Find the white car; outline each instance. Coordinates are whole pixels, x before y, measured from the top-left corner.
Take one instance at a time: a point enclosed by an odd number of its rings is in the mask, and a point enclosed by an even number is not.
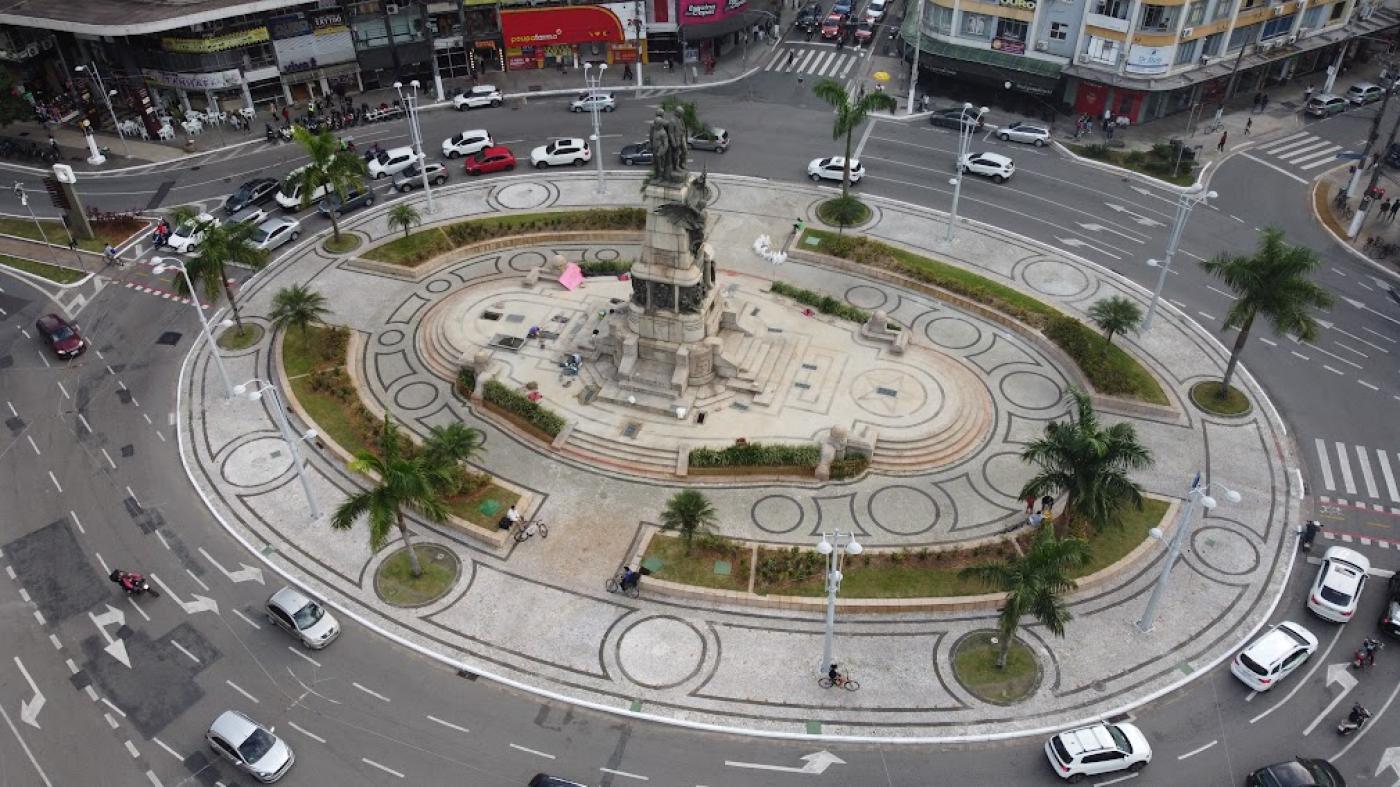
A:
[[[614,111],[616,107],[615,97],[609,93],[590,93],[581,95],[570,104],[570,110],[575,113],[594,110],[609,112]]]
[[[1003,141],[1012,141],[1020,143],[1032,144],[1037,147],[1041,147],[1049,143],[1051,136],[1049,129],[1044,126],[1024,121],[1019,121],[1000,128],[997,133],[998,138]]]
[[[813,181],[830,180],[842,182],[845,165],[845,157],[826,157],[812,160],[809,164],[807,170],[808,175]],[[850,182],[854,184],[860,181],[866,172],[858,159],[852,159],[850,163]]]
[[[1284,620],[1273,627],[1238,654],[1231,663],[1231,672],[1253,691],[1262,692],[1270,689],[1304,662],[1318,648],[1318,641],[1314,635],[1299,624]]]
[[[264,221],[255,228],[249,238],[249,243],[254,247],[262,251],[271,251],[290,241],[295,241],[299,239],[301,232],[300,222],[294,218],[282,216]]]
[[[455,109],[462,111],[473,108],[486,107],[498,107],[503,101],[503,96],[497,88],[491,85],[479,85],[473,87],[466,93],[455,95],[452,100]]]
[[[251,206],[232,216],[227,220],[231,224],[238,224],[243,223],[252,226],[257,226],[267,219],[270,214],[267,208],[263,206]]]
[[[1015,170],[1014,162],[1008,157],[994,153],[969,153],[962,158],[959,167],[961,171],[988,177],[997,183],[1002,183],[1011,178]]]
[[[381,151],[377,156],[368,162],[368,172],[374,179],[395,175],[413,164],[416,160],[416,155],[411,147],[405,146]]]
[[[274,734],[238,711],[226,711],[215,720],[206,733],[206,740],[214,751],[262,783],[271,783],[281,779],[296,761],[292,750]]]
[[[173,251],[183,254],[195,252],[205,236],[205,231],[208,227],[218,225],[219,220],[207,213],[201,213],[195,218],[183,223],[172,232],[167,244]]]
[[[865,10],[865,17],[872,22],[877,22],[881,20],[885,12],[887,4],[887,0],[870,0]]]
[[[1309,594],[1307,606],[1313,613],[1326,620],[1343,623],[1347,622],[1355,612],[1370,569],[1369,560],[1363,555],[1346,547],[1332,546],[1326,552],[1316,580]]]
[[[1138,772],[1152,759],[1151,747],[1139,729],[1131,723],[1099,724],[1057,734],[1045,743],[1045,753],[1057,775],[1070,782],[1079,782],[1087,776],[1126,770]]]
[[[530,162],[535,167],[575,165],[580,166],[591,160],[591,150],[586,141],[580,138],[563,138],[553,140],[547,144],[534,148],[530,155]]]
[[[285,587],[270,596],[266,604],[266,615],[269,622],[297,637],[304,646],[310,649],[324,649],[342,633],[336,619],[318,603],[300,591],[291,587]]]
[[[483,129],[470,129],[459,133],[443,141],[442,146],[442,156],[452,159],[475,154],[495,144],[489,132]]]
[[[303,188],[299,181],[299,176],[310,164],[296,168],[287,174],[275,196],[275,201],[285,211],[298,211],[302,209],[301,199],[303,192]],[[308,201],[308,205],[314,205],[323,199],[331,190],[330,185],[322,185],[313,190]]]

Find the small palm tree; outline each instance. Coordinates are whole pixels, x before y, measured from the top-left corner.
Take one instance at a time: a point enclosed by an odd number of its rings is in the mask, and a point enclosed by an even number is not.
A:
[[[852,152],[852,139],[854,131],[864,123],[872,111],[879,110],[893,111],[897,106],[896,100],[882,91],[868,92],[853,101],[852,96],[840,82],[829,78],[821,78],[813,86],[813,93],[836,109],[836,120],[833,126],[833,140],[844,137],[845,143],[842,198],[848,197],[850,181],[850,163]]]
[[[711,530],[717,520],[717,513],[704,494],[695,490],[682,490],[671,497],[661,515],[662,529],[668,531],[677,530],[689,554],[695,534]]]
[[[255,228],[245,223],[229,224],[211,223],[203,229],[204,234],[194,257],[184,263],[190,279],[203,293],[206,300],[213,301],[222,292],[226,296],[239,332],[243,330],[241,315],[231,287],[227,266],[236,263],[256,270],[265,263],[266,253],[253,245],[249,239]],[[176,293],[185,297],[193,297],[184,278],[178,275],[173,281]]]
[[[1315,309],[1329,309],[1333,303],[1332,295],[1309,278],[1322,262],[1317,253],[1306,247],[1286,244],[1282,229],[1271,227],[1262,230],[1258,248],[1251,256],[1221,255],[1201,263],[1203,270],[1224,282],[1238,297],[1228,310],[1223,326],[1225,330],[1239,329],[1217,396],[1224,398],[1255,318],[1262,315],[1268,320],[1276,333],[1290,335],[1302,341],[1313,341],[1319,326],[1313,313]]]
[[[1105,334],[1104,354],[1108,351],[1113,335],[1136,330],[1142,319],[1142,311],[1136,302],[1124,296],[1114,296],[1094,302],[1088,310],[1088,316]]]
[[[270,317],[275,327],[285,331],[296,327],[304,344],[309,325],[314,322],[321,322],[330,311],[325,296],[313,290],[307,284],[303,283],[281,289],[274,295]]]
[[[1042,525],[1025,554],[1006,558],[1003,562],[978,564],[963,569],[959,575],[966,579],[977,580],[1006,593],[998,624],[1001,642],[996,664],[997,668],[1005,668],[1011,644],[1024,615],[1030,614],[1056,637],[1064,637],[1065,624],[1073,618],[1061,598],[1076,587],[1076,583],[1066,575],[1068,571],[1086,565],[1090,556],[1088,545],[1081,538],[1059,538],[1052,527]]]
[[[365,163],[359,155],[347,150],[328,128],[312,135],[304,126],[294,125],[293,138],[303,146],[311,161],[292,176],[293,181],[301,186],[301,209],[310,207],[312,194],[323,187],[328,187],[344,201],[350,191],[364,187]],[[332,225],[334,239],[338,241],[340,237],[338,218],[333,211],[329,215]]]
[[[422,570],[404,515],[404,506],[412,506],[432,522],[443,522],[448,514],[437,491],[450,485],[451,470],[434,465],[424,456],[410,454],[396,426],[386,415],[378,443],[379,455],[363,449],[349,465],[352,470],[376,474],[378,479],[371,488],[355,492],[345,499],[331,517],[332,529],[349,530],[359,518],[365,517],[369,526],[371,547],[376,551],[382,548],[392,527],[397,527],[407,550],[413,577],[422,576]]]
[[[390,228],[398,227],[402,229],[406,239],[412,226],[420,225],[422,221],[422,216],[412,205],[405,202],[396,205],[390,209],[387,215],[387,223]]]
[[[461,488],[463,466],[483,450],[484,436],[482,432],[458,422],[454,422],[445,426],[433,427],[423,449],[423,456],[427,461],[435,466],[446,468],[451,472],[451,482],[442,491],[448,494],[456,494]]]
[[[1125,503],[1142,508],[1141,488],[1129,478],[1129,471],[1147,468],[1153,463],[1150,452],[1138,442],[1134,427],[1128,423],[1118,423],[1104,429],[1099,423],[1090,398],[1084,391],[1072,388],[1069,392],[1074,404],[1069,420],[1052,422],[1046,425],[1043,436],[1029,443],[1022,452],[1020,459],[1037,467],[1039,471],[1021,488],[1020,499],[1038,498],[1046,494],[1066,496],[1064,514],[1059,521],[1070,524],[1082,518],[1100,532],[1117,523],[1117,512]]]

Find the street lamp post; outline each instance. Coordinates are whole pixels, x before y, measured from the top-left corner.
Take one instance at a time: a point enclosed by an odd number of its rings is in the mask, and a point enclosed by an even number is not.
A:
[[[130,158],[131,154],[127,140],[118,120],[109,97],[117,91],[108,92],[94,63],[87,65],[78,65],[73,69],[78,73],[90,73],[97,85],[98,89],[101,93],[114,125],[114,129],[118,134],[127,157]]]
[[[405,113],[410,132],[410,140],[414,147],[417,165],[421,175],[427,203],[427,211],[430,215],[435,212],[435,205],[426,169],[426,157],[417,115],[417,101],[420,84],[418,80],[412,80],[409,84],[411,91],[408,95],[404,93],[402,82],[394,82],[393,86],[396,90],[402,103],[406,109]]]
[[[854,533],[843,533],[839,530],[835,530],[830,538],[823,532],[821,541],[816,546],[817,552],[827,558],[827,602],[825,632],[822,660],[818,671],[819,675],[826,675],[832,663],[836,596],[843,577],[841,567],[845,552],[855,556],[863,553],[863,547],[856,541]]]
[[[1215,191],[1204,192],[1202,187],[1197,189],[1178,194],[1176,217],[1167,244],[1164,261],[1148,260],[1148,266],[1157,266],[1161,268],[1147,314],[1141,326],[1141,334],[1150,330],[1172,260],[1180,241],[1184,226],[1193,208],[1218,195]]]
[[[158,257],[153,260],[154,264],[153,273],[158,276],[170,269],[176,269],[183,275],[191,296],[191,301],[199,317],[203,333],[209,344],[211,353],[215,361],[225,388],[224,399],[231,398],[235,391],[232,385],[205,315],[197,293],[185,265],[175,258],[164,258]],[[224,326],[230,325],[231,321],[224,321]]]
[[[971,138],[982,117],[990,110],[985,106],[978,108],[975,116],[968,115],[974,108],[971,103],[964,103],[960,117],[960,128],[958,152],[954,167],[959,175],[949,181],[954,188],[952,204],[946,237],[948,244],[953,242],[955,225],[957,220],[961,186],[965,173],[963,169],[963,162],[969,154]]]
[[[596,100],[590,100],[593,129],[593,153],[597,174],[597,193],[603,194],[605,190],[604,170],[602,164],[601,136],[599,112]],[[586,95],[591,97],[600,92],[602,79],[605,71],[608,67],[606,63],[598,63],[584,62],[583,70],[587,91]],[[593,71],[595,64],[597,71]]]
[[[254,378],[234,388],[234,393],[251,401],[258,401],[266,394],[271,394],[274,410],[283,439],[287,443],[298,479],[308,503],[311,520],[320,519],[320,514],[303,467],[298,446],[299,441],[314,439],[317,435],[316,430],[309,430],[298,439],[294,439],[285,408],[277,388],[273,385],[259,378]],[[250,390],[250,384],[257,384],[258,387]]]
[[[39,222],[29,201],[28,196],[21,182],[16,181],[13,187],[13,191],[19,198],[22,206],[26,207],[40,234],[45,245],[49,245],[49,241],[41,223]]]
[[[1157,608],[1170,580],[1170,573],[1190,532],[1197,503],[1208,511],[1216,507],[1217,501],[1208,494],[1210,484],[1201,485],[1201,475],[1198,471],[1188,493],[1188,503],[1179,520],[1177,529],[1167,547],[1167,552],[1164,564],[1142,617],[1136,624],[1139,630],[1146,633],[1152,630]],[[1225,492],[1227,501],[1237,504],[1242,499],[1240,494],[1233,490],[1226,488]],[[1153,528],[1150,532],[1153,537],[1160,540],[1163,534],[1159,528]]]

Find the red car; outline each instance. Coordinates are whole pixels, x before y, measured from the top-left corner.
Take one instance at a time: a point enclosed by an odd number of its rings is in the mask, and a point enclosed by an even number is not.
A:
[[[824,21],[821,28],[821,36],[825,39],[833,39],[838,38],[841,34],[846,20],[846,16],[841,14],[831,13]]]
[[[516,159],[510,150],[503,146],[493,146],[484,149],[473,156],[466,159],[465,166],[465,174],[475,176],[492,172],[514,170],[516,163]]]
[[[872,39],[874,31],[872,21],[868,18],[860,21],[854,32],[854,38],[858,46],[866,44]]]
[[[59,358],[68,359],[74,358],[81,354],[86,348],[87,344],[82,338],[75,327],[56,314],[47,314],[39,318],[36,322],[36,330]]]

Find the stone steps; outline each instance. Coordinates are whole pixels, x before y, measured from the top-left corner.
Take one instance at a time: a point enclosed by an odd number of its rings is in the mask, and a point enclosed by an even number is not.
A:
[[[437,376],[454,381],[460,368],[461,355],[469,348],[457,348],[447,337],[442,324],[444,310],[431,310],[419,324],[418,343],[421,358],[430,371]]]
[[[944,428],[914,439],[905,440],[889,436],[899,431],[891,429],[882,429],[871,463],[871,469],[889,473],[910,473],[939,467],[950,464],[964,456],[988,436],[994,416],[990,407],[979,407],[968,417],[963,417]]]
[[[565,453],[579,458],[593,464],[602,464],[633,472],[664,475],[674,475],[677,461],[677,450],[656,448],[639,444],[628,438],[620,436],[610,439],[574,430],[560,449]],[[644,429],[639,439],[646,439]]]

